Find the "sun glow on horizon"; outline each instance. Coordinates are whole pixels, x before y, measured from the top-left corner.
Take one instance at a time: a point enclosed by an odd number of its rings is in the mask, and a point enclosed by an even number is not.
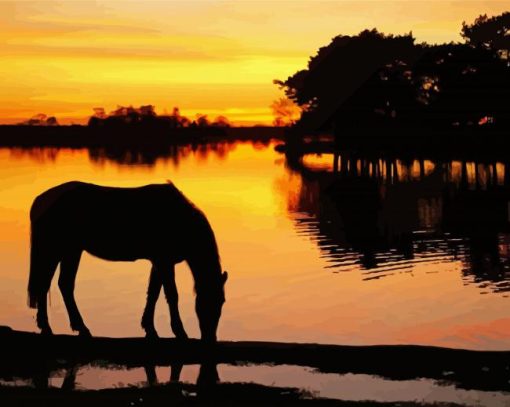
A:
[[[159,114],[178,106],[183,114],[193,118],[198,112],[213,117],[225,115],[235,124],[270,124],[273,119],[270,103],[282,96],[282,92],[272,83],[273,79],[283,79],[305,67],[309,57],[338,34],[355,34],[366,28],[376,27],[382,32],[399,34],[412,31],[417,40],[433,43],[460,40],[459,32],[463,20],[471,21],[480,14],[498,15],[508,7],[504,2],[431,2],[406,0],[396,1],[318,1],[304,0],[292,2],[281,0],[272,2],[238,1],[175,1],[171,2],[69,1],[0,1],[0,54],[2,58],[0,69],[0,123],[16,123],[41,112],[56,117],[60,123],[85,123],[94,107],[101,106],[110,111],[118,105],[154,104]]]

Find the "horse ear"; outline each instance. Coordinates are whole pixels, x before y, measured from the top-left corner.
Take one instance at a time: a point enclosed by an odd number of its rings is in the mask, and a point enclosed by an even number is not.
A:
[[[227,280],[228,278],[228,274],[225,270],[222,274],[222,280],[224,285]]]

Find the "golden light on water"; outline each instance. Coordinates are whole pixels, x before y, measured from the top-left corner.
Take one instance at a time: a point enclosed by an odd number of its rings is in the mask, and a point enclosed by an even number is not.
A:
[[[106,185],[131,186],[164,182],[169,178],[207,214],[218,238],[223,266],[229,273],[226,304],[219,331],[220,338],[235,340],[264,340],[354,344],[415,343],[481,349],[500,349],[506,346],[510,328],[506,313],[507,294],[494,292],[480,295],[485,289],[474,281],[475,276],[462,274],[470,267],[467,257],[432,251],[409,259],[392,259],[393,253],[384,253],[377,268],[369,270],[363,268],[359,261],[360,254],[347,249],[335,270],[318,241],[327,238],[319,230],[303,233],[298,227],[299,220],[329,209],[317,200],[320,188],[319,181],[311,181],[288,169],[271,145],[264,147],[247,143],[235,143],[201,149],[182,148],[178,157],[159,158],[153,165],[127,165],[93,156],[85,150],[18,150],[0,149],[0,188],[3,198],[0,204],[0,272],[3,283],[0,289],[0,320],[14,328],[35,331],[34,312],[26,307],[25,297],[28,269],[29,227],[28,210],[35,196],[49,187],[74,179]],[[111,336],[136,336],[142,334],[140,323],[150,265],[147,261],[109,263],[84,253],[76,285],[77,302],[93,334]],[[199,334],[194,309],[193,282],[186,265],[177,265],[177,282],[180,292],[180,306],[184,324],[192,337]],[[426,197],[416,201],[417,219],[422,230],[435,228],[441,215],[439,203]],[[56,284],[52,287],[50,315],[53,328],[60,333],[70,333],[67,315]],[[391,181],[403,187],[417,181],[418,164],[395,164],[401,178]],[[166,303],[160,299],[155,323],[162,336],[170,336]],[[328,172],[326,156],[308,157],[307,161],[315,171]],[[432,177],[438,165],[425,161],[423,165],[426,177]],[[458,165],[452,165],[448,177],[455,184],[459,175]],[[400,199],[395,190],[387,189],[385,200]],[[506,241],[500,241],[501,254],[509,249]],[[372,172],[371,177],[387,177],[382,173]],[[486,181],[490,183],[490,171],[485,171]],[[500,174],[503,164],[495,164]],[[336,225],[340,234],[344,229]]]

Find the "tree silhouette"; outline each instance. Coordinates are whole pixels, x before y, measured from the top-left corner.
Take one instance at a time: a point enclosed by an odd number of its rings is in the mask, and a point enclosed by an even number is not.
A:
[[[208,127],[210,124],[207,115],[201,114],[200,113],[196,115],[196,119],[193,123],[198,127]]]
[[[169,116],[165,116],[164,119],[168,121],[171,125],[172,128],[180,128],[187,127],[190,125],[191,121],[186,117],[181,115],[180,110],[178,107],[174,107],[172,113],[173,114]]]
[[[491,118],[490,122],[500,125],[507,124],[509,111],[508,101],[510,97],[510,70],[505,61],[501,60],[495,51],[481,47],[473,47],[463,44],[449,44],[440,46],[431,47],[413,66],[413,76],[421,105],[421,109],[415,119],[436,126],[471,126],[478,125],[483,118]]]
[[[300,106],[304,112],[297,124],[305,130],[377,127],[384,126],[394,129],[419,128],[443,128],[471,126],[497,127],[510,125],[510,64],[508,60],[510,13],[505,13],[500,16],[491,18],[481,16],[471,25],[463,24],[463,36],[469,41],[465,44],[453,43],[440,45],[416,44],[411,34],[401,36],[385,35],[375,29],[363,31],[356,36],[336,36],[328,46],[320,48],[316,55],[309,60],[307,69],[298,71],[284,81],[278,80],[273,82],[285,91],[286,96]]]
[[[420,55],[422,47],[414,44],[414,39],[411,34],[400,36],[386,35],[374,29],[361,31],[357,36],[336,36],[328,46],[320,48],[317,54],[309,60],[307,69],[299,71],[284,81],[278,80],[273,81],[284,90],[287,97],[303,108],[301,124],[313,128],[321,125],[328,120],[343,103],[350,97],[382,67],[397,61],[408,63]]]
[[[505,12],[500,15],[489,18],[487,15],[480,15],[472,24],[468,24],[464,21],[462,25],[461,36],[465,39],[468,44],[475,46],[480,46],[498,51],[504,59],[508,59],[510,50],[510,12]]]
[[[226,116],[220,115],[221,116],[217,116],[211,124],[211,126],[216,127],[229,127],[231,126],[230,122]]]
[[[93,108],[94,113],[93,117],[95,117],[100,119],[104,119],[108,116],[107,115],[104,108],[102,107],[95,107],[97,108]]]
[[[44,113],[40,113],[35,115],[29,119],[25,121],[20,123],[20,125],[37,126],[58,126],[59,124],[55,116],[48,116]]]
[[[89,120],[88,125],[94,127],[121,127],[126,125],[147,127],[155,129],[172,129],[190,127],[229,127],[230,123],[227,117],[223,116],[219,116],[211,123],[206,115],[198,114],[196,120],[192,121],[181,114],[178,107],[174,107],[171,115],[166,114],[161,116],[157,114],[153,105],[143,105],[137,108],[132,106],[119,106],[107,115],[103,107],[93,108],[94,113]]]
[[[46,125],[49,126],[58,126],[59,124],[56,118],[57,117],[51,116],[46,119]]]
[[[300,115],[301,109],[295,102],[288,98],[280,98],[274,101],[270,106],[272,110],[274,118],[273,125],[277,127],[281,127],[293,125],[298,119]]]

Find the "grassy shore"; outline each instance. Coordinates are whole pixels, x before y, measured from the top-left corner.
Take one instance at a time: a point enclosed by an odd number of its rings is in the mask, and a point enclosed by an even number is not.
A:
[[[214,364],[223,363],[232,364],[245,363],[304,366],[314,368],[321,372],[342,374],[349,373],[374,375],[394,380],[406,380],[425,378],[453,383],[459,387],[467,389],[502,391],[510,391],[510,351],[478,351],[425,346],[405,345],[353,346],[267,342],[243,342],[221,341],[214,348],[205,346],[197,340],[181,342],[171,339],[148,340],[144,338],[96,338],[88,339],[67,335],[44,336],[34,333],[15,331],[7,327],[0,327],[1,354],[0,377],[13,377],[28,378],[48,374],[52,371],[97,361],[130,367],[167,366],[174,364]]]

